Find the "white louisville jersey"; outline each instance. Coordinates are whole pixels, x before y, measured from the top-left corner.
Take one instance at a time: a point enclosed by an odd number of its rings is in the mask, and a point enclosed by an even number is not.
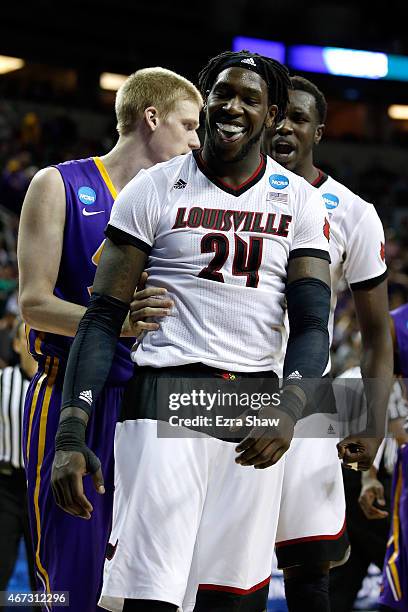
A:
[[[330,269],[331,273],[332,293],[331,310],[329,324],[330,341],[332,340],[335,309],[342,279],[344,279],[352,290],[367,287],[374,287],[386,278],[385,249],[385,242],[383,226],[374,206],[364,200],[337,181],[320,171],[319,177],[313,184],[323,196],[330,224],[330,241],[329,246],[331,261]]]
[[[147,269],[150,285],[166,288],[175,305],[170,316],[160,320],[160,329],[145,336],[133,357],[136,364],[163,367],[199,362],[218,368],[239,371],[258,371],[273,370],[281,376],[284,344],[285,286],[289,259],[303,255],[328,259],[328,225],[324,204],[319,193],[302,178],[284,169],[270,158],[261,155],[259,166],[252,176],[238,188],[232,188],[213,176],[203,161],[200,152],[196,151],[142,171],[123,189],[114,205],[107,232],[108,236],[119,232],[128,242],[149,253]]]

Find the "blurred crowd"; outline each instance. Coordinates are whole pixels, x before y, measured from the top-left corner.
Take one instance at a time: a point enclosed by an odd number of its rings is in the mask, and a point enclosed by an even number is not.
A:
[[[98,138],[83,138],[75,120],[66,113],[55,113],[45,121],[34,112],[18,113],[8,102],[0,102],[0,369],[13,360],[10,339],[10,333],[18,312],[17,290],[18,276],[16,257],[16,246],[19,216],[25,193],[32,178],[39,168],[70,159],[102,154],[113,145],[114,126],[109,125],[109,129]],[[408,179],[377,165],[370,166],[360,174],[353,173],[352,166],[336,168],[323,165],[323,168],[367,200],[375,204],[386,229],[386,257],[389,273],[389,287],[390,309],[395,308],[408,300],[408,207]],[[357,364],[359,359],[360,339],[351,294],[345,286],[339,296],[333,345],[333,372],[336,376],[347,368]]]

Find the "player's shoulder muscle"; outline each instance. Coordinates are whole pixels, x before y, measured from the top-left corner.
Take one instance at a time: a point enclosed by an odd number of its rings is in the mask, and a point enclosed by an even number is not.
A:
[[[47,167],[36,173],[31,182],[26,195],[23,205],[21,219],[21,224],[23,224],[26,217],[34,216],[37,221],[45,220],[49,224],[60,221],[64,226],[65,218],[65,211],[66,205],[64,184],[61,175],[57,169],[53,167]]]
[[[66,209],[65,187],[59,171],[55,168],[50,167],[41,170],[33,177],[25,197],[20,218],[18,248],[19,265],[29,264],[34,252],[39,258],[45,253],[48,258],[50,253],[55,253],[56,258],[62,247]]]

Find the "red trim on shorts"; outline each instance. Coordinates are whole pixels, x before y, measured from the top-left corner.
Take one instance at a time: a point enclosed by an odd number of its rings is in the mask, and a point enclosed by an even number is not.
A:
[[[248,589],[243,589],[234,587],[218,585],[208,584],[200,584],[198,588],[202,590],[209,590],[229,592],[240,595],[247,595],[256,591],[264,587],[269,584],[270,580],[270,575],[268,578],[254,586]]]
[[[299,543],[311,541],[322,540],[335,540],[340,538],[344,533],[346,529],[346,519],[345,517],[343,525],[341,529],[337,534],[331,535],[320,535],[304,537],[278,542],[274,545],[278,548],[282,546],[286,546]]]

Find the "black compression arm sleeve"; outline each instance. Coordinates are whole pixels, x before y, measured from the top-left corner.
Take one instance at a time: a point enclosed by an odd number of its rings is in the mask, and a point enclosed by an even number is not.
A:
[[[293,383],[302,388],[308,400],[311,400],[314,386],[312,379],[317,379],[322,376],[327,365],[329,356],[329,342],[328,323],[330,311],[330,289],[327,284],[316,278],[303,278],[290,283],[287,288],[286,293],[290,332],[284,364],[284,387]]]
[[[113,297],[93,293],[90,299],[87,310],[81,321],[69,355],[64,382],[62,404],[61,410],[67,407],[78,407],[90,414],[93,404],[103,387],[110,370],[121,329],[129,309],[129,305]]]

